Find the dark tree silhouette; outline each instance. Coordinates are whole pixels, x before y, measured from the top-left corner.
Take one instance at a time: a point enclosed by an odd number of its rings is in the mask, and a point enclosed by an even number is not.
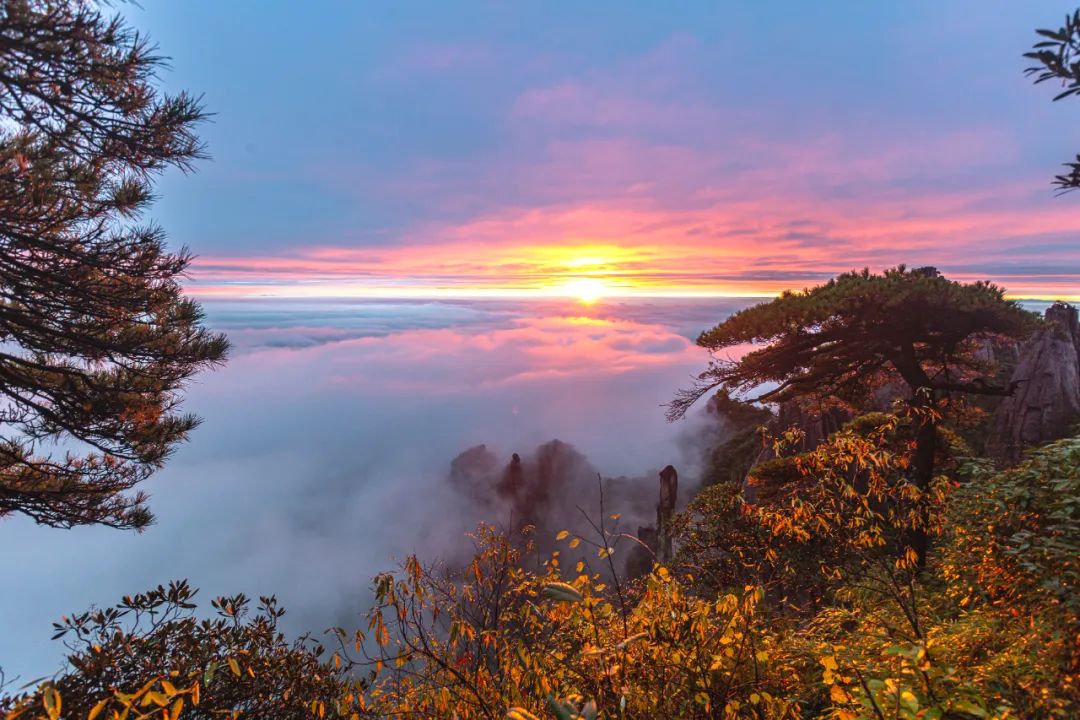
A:
[[[1053,99],[1054,101],[1080,94],[1080,10],[1076,10],[1071,16],[1066,16],[1063,26],[1056,30],[1040,29],[1036,31],[1044,39],[1034,45],[1031,52],[1025,53],[1025,57],[1036,61],[1038,65],[1027,68],[1026,74],[1033,77],[1036,84],[1052,80],[1058,80],[1063,88]],[[1054,183],[1063,193],[1080,187],[1080,155],[1077,155],[1076,161],[1064,164],[1068,171],[1055,177]]]
[[[1009,395],[1015,388],[996,384],[979,351],[988,339],[1026,337],[1037,325],[1037,316],[1003,297],[1003,290],[987,282],[964,284],[946,279],[933,268],[909,270],[902,266],[877,275],[866,270],[844,274],[824,285],[798,293],[786,292],[775,300],[744,309],[699,337],[698,344],[713,353],[747,342],[762,345],[737,360],[714,359],[693,388],[680,393],[668,408],[668,419],[680,418],[695,401],[717,387],[732,392],[774,385],[757,396],[759,401],[776,402],[807,397],[839,399],[857,407],[868,401],[877,386],[902,381],[910,391],[911,404],[917,414],[912,474],[915,485],[925,490],[933,478],[939,400],[950,394]]]
[[[125,528],[141,528],[152,520],[143,494],[126,492],[157,469],[198,420],[178,410],[181,388],[195,372],[222,361],[228,348],[224,337],[205,330],[199,305],[184,297],[179,282],[191,258],[187,251],[168,252],[161,229],[138,221],[152,197],[153,178],[168,167],[186,169],[203,154],[193,127],[205,116],[198,100],[187,94],[164,95],[155,88],[155,73],[165,62],[148,42],[118,19],[102,16],[98,4],[77,0],[0,1],[0,517],[19,512],[47,525],[62,527],[96,523]]]

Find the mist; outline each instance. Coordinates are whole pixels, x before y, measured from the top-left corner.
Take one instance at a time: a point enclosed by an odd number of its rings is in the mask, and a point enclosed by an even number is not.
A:
[[[706,355],[692,343],[696,334],[750,301],[713,299],[708,301],[640,300],[592,305],[550,302],[215,302],[206,304],[210,326],[230,334],[235,350],[226,368],[201,376],[190,388],[185,406],[205,420],[161,472],[145,485],[158,521],[142,535],[102,528],[49,529],[17,516],[0,522],[0,560],[21,583],[0,592],[0,662],[9,680],[53,674],[62,666],[63,646],[49,639],[52,622],[64,614],[114,603],[126,594],[187,577],[205,602],[221,593],[275,594],[289,610],[284,627],[292,633],[356,626],[368,604],[371,577],[410,553],[454,562],[468,546],[465,536],[480,520],[507,525],[521,519],[521,504],[496,488],[515,452],[548,495],[531,519],[543,544],[557,528],[581,522],[577,507],[595,508],[599,475],[605,478],[606,511],[623,513],[628,530],[652,519],[659,470],[669,463],[679,469],[682,494],[693,488],[707,421],[701,413],[673,426],[665,422],[662,405],[706,363]],[[454,458],[479,445],[483,469],[454,475]],[[537,469],[547,446],[547,476]]]

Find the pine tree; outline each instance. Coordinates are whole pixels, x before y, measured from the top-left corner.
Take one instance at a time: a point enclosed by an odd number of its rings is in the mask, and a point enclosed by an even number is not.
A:
[[[765,387],[756,399],[768,403],[808,397],[839,400],[857,408],[867,406],[875,388],[902,382],[909,389],[909,403],[916,415],[912,480],[918,488],[927,489],[933,477],[940,400],[951,394],[1010,395],[1014,388],[996,383],[980,352],[987,340],[1025,337],[1036,327],[1037,316],[1004,297],[1001,289],[987,282],[965,284],[949,280],[932,268],[909,270],[901,266],[878,275],[865,270],[843,274],[824,285],[798,293],[788,292],[772,301],[744,309],[700,336],[697,343],[715,355],[708,369],[699,375],[697,386],[680,393],[668,408],[669,419],[679,418],[701,397],[717,387],[732,393]],[[759,345],[736,361],[717,358],[716,353],[743,344]],[[926,547],[915,547],[923,557]]]
[[[0,3],[0,401],[0,516],[22,512],[42,524],[60,527],[90,524],[139,529],[153,520],[141,492],[127,492],[153,472],[197,423],[197,418],[179,411],[181,389],[194,373],[225,359],[226,339],[203,328],[201,307],[183,295],[180,281],[192,257],[187,251],[169,252],[161,228],[139,220],[152,198],[153,179],[170,166],[186,170],[204,153],[193,128],[206,116],[198,99],[187,94],[163,95],[155,86],[155,74],[165,61],[145,38],[84,0],[8,0]]]

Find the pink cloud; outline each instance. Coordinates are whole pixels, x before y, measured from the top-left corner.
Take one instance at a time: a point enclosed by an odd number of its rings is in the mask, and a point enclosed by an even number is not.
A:
[[[614,288],[663,291],[774,292],[815,282],[823,275],[868,265],[877,268],[902,263],[935,264],[946,269],[997,260],[1001,267],[978,276],[1008,282],[1015,292],[1064,295],[1080,261],[1080,249],[1056,252],[1058,281],[1047,282],[1034,272],[1008,272],[1011,266],[1046,262],[1040,251],[1025,253],[1015,238],[1057,237],[1080,232],[1080,217],[1064,203],[1049,204],[1035,213],[1007,202],[992,207],[993,193],[972,191],[945,196],[885,198],[873,203],[859,199],[826,200],[792,193],[781,202],[768,198],[730,198],[702,208],[666,209],[648,201],[510,209],[458,223],[421,229],[415,242],[377,250],[323,246],[286,257],[200,258],[194,276],[207,285],[243,279],[271,285],[276,282],[351,283],[374,289],[413,284],[419,287],[533,289],[555,286],[565,277],[599,277]]]
[[[515,320],[511,326],[484,330],[431,329],[396,332],[384,337],[369,337],[339,341],[304,350],[308,371],[318,373],[328,383],[387,392],[420,392],[436,394],[457,394],[479,388],[492,388],[554,378],[605,377],[681,364],[701,364],[701,352],[692,342],[662,326],[623,320],[558,315]],[[260,367],[291,366],[293,350],[269,349],[258,351]],[[424,367],[422,375],[402,375],[401,367]],[[356,357],[363,357],[363,364],[357,364]]]
[[[600,278],[618,292],[771,293],[816,283],[824,276],[866,265],[876,269],[897,264],[935,264],[959,277],[998,280],[1023,295],[1075,297],[1080,280],[1080,242],[1068,249],[1062,240],[1080,233],[1080,213],[1042,190],[1045,178],[980,173],[986,168],[1008,168],[1017,161],[1018,147],[1001,128],[990,123],[932,134],[903,133],[901,126],[822,126],[822,116],[793,118],[781,134],[746,109],[703,100],[694,93],[695,75],[684,70],[701,60],[701,47],[689,36],[672,36],[648,53],[612,66],[521,91],[507,111],[507,145],[469,158],[416,159],[406,172],[378,179],[379,191],[398,199],[430,198],[431,215],[380,239],[379,246],[356,248],[334,238],[305,238],[305,248],[272,257],[203,257],[195,267],[196,292],[216,294],[395,292],[534,291],[559,287],[568,277]],[[419,56],[433,69],[477,59],[476,48],[425,47]],[[600,257],[595,265],[573,265],[578,257]],[[1040,247],[1056,245],[1052,264]]]

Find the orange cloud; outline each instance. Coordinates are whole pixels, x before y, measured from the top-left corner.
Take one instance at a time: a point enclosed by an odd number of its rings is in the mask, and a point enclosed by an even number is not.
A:
[[[703,106],[632,105],[569,85],[525,93],[514,108],[515,116],[564,126],[600,118],[608,137],[551,141],[538,159],[472,165],[426,163],[417,185],[404,181],[397,190],[409,197],[465,189],[434,217],[453,214],[455,202],[470,207],[478,196],[493,198],[463,220],[426,220],[398,232],[384,245],[348,247],[342,242],[305,240],[299,248],[276,256],[208,256],[197,260],[192,291],[205,296],[267,295],[403,297],[481,295],[501,296],[770,295],[815,284],[842,271],[868,266],[877,269],[898,264],[935,265],[958,280],[990,279],[1022,297],[1080,298],[1080,214],[1068,200],[1056,199],[1034,180],[974,182],[968,177],[985,157],[1007,157],[1012,151],[995,130],[984,128],[932,137],[915,144],[880,145],[825,133],[802,140],[761,136],[754,132],[726,133],[733,120],[719,109]],[[620,135],[641,125],[705,136],[716,143],[700,148]],[[513,187],[510,200],[500,199],[501,186]]]
[[[765,200],[722,203],[703,209],[670,210],[643,205],[594,204],[501,212],[457,224],[422,229],[396,247],[354,249],[324,246],[271,257],[201,257],[195,262],[193,291],[204,296],[271,295],[321,296],[580,295],[585,287],[590,295],[771,295],[785,289],[805,287],[838,272],[867,265],[876,268],[900,263],[936,265],[958,279],[990,279],[1004,284],[1015,296],[1076,298],[1080,263],[1080,242],[1069,253],[1066,242],[1051,260],[1036,249],[1024,252],[1032,238],[1057,238],[1080,233],[1080,215],[1065,202],[1033,212],[1007,207],[981,207],[987,198],[974,194],[927,198],[915,204],[899,200],[873,203],[836,201],[824,208],[812,198],[789,198],[781,205]],[[1005,254],[999,239],[1026,237]]]

